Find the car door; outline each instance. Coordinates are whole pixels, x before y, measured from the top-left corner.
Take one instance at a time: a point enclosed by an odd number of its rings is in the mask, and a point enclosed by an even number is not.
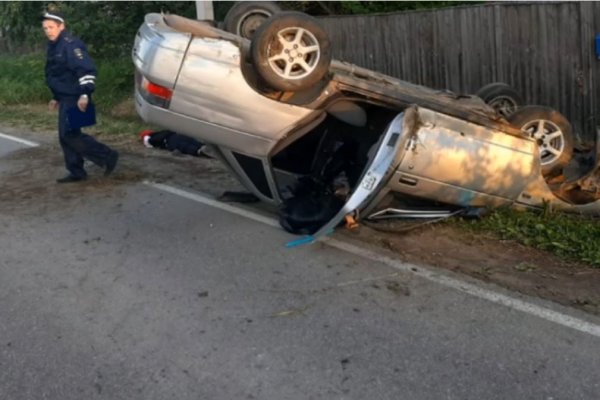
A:
[[[410,134],[409,130],[410,124],[404,123],[409,119],[416,116],[416,109],[410,108],[395,117],[390,123],[381,139],[375,147],[375,153],[367,165],[363,174],[353,192],[344,205],[335,216],[315,233],[293,241],[287,244],[289,248],[297,245],[314,242],[318,238],[328,235],[344,220],[345,216],[354,214],[358,211],[365,208],[385,186],[400,162],[404,153],[402,150]]]

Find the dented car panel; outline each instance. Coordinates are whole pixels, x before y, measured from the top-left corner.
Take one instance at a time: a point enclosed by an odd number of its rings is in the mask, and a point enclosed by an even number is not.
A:
[[[138,32],[132,57],[136,70],[136,109],[144,120],[194,137],[214,147],[218,156],[248,189],[263,201],[278,206],[303,196],[301,188],[320,188],[317,197],[326,194],[343,200],[343,205],[327,214],[313,237],[326,234],[347,215],[362,210],[371,211],[388,192],[460,207],[494,207],[511,205],[525,208],[550,206],[566,211],[600,215],[600,174],[597,167],[586,174],[577,171],[565,182],[550,185],[541,174],[539,146],[478,98],[433,90],[338,61],[331,62],[329,80],[301,92],[278,92],[264,88],[248,60],[249,41],[200,22],[179,17],[149,14]],[[173,90],[166,103],[154,102],[144,87],[144,79]]]

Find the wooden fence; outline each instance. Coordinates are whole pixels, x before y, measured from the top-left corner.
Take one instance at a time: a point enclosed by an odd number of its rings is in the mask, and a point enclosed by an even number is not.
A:
[[[333,42],[334,57],[408,81],[434,88],[445,89],[463,93],[474,93],[485,84],[498,81],[507,83],[519,91],[527,104],[547,105],[558,110],[566,116],[581,139],[594,140],[598,116],[599,72],[600,60],[596,60],[594,44],[595,35],[600,33],[600,2],[565,2],[537,3],[498,3],[458,7],[429,11],[418,11],[378,15],[325,17],[321,19]]]

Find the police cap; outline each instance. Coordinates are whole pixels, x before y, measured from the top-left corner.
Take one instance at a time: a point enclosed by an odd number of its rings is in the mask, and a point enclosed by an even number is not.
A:
[[[64,15],[61,12],[57,11],[47,11],[43,13],[41,17],[40,16],[41,21],[48,20],[52,20],[61,23],[65,23]]]

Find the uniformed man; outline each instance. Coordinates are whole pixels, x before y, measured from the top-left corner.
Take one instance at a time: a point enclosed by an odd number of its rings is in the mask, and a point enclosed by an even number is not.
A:
[[[95,123],[94,109],[91,105],[91,96],[95,89],[97,71],[84,43],[66,30],[64,16],[59,12],[45,12],[41,18],[44,32],[48,39],[47,56],[45,70],[46,82],[54,97],[49,103],[49,110],[59,110],[58,128],[60,144],[64,154],[65,165],[68,173],[64,178],[56,179],[58,183],[78,182],[87,179],[87,174],[84,168],[84,159],[88,159],[105,170],[104,175],[109,175],[115,169],[118,159],[118,153],[87,134],[83,134],[80,127]]]

